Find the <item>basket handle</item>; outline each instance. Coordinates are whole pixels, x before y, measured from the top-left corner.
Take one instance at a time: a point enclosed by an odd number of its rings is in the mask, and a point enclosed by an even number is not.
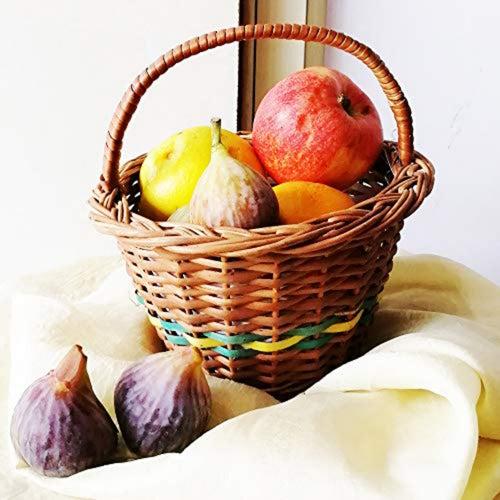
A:
[[[377,54],[368,47],[346,35],[329,29],[315,26],[292,24],[255,24],[219,30],[192,39],[180,45],[161,56],[141,73],[135,79],[126,91],[116,109],[108,129],[105,147],[103,170],[100,181],[101,189],[109,193],[119,186],[119,165],[122,143],[126,128],[141,98],[154,81],[177,63],[189,57],[212,48],[234,42],[246,40],[274,38],[279,39],[302,40],[308,42],[316,42],[340,49],[355,56],[371,70],[377,79],[388,100],[397,124],[398,138],[397,144],[401,165],[406,166],[412,161],[414,153],[413,144],[413,130],[411,112],[407,101],[398,83]]]

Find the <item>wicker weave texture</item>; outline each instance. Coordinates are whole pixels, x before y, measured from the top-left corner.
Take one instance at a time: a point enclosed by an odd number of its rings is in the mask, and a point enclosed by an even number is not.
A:
[[[352,356],[371,315],[367,314],[363,324],[326,337],[319,333],[312,336],[317,342],[304,342],[270,352],[260,352],[237,345],[235,340],[246,334],[259,335],[264,342],[280,347],[297,327],[317,325],[330,318],[345,319],[347,326],[359,314],[367,300],[374,300],[382,290],[389,273],[404,219],[418,208],[433,187],[434,171],[429,161],[413,150],[412,122],[409,106],[398,84],[378,56],[366,46],[340,33],[312,26],[274,24],[238,27],[203,35],[177,47],[160,58],[137,77],[124,95],[115,113],[107,136],[103,173],[90,201],[92,209],[91,216],[99,230],[116,237],[137,291],[153,321],[179,326],[190,341],[211,344],[215,334],[218,348],[204,348],[205,365],[212,373],[261,387],[284,398],[303,389]],[[354,55],[370,68],[385,92],[397,123],[398,143],[386,142],[380,159],[368,174],[349,190],[357,203],[354,208],[321,217],[304,223],[247,230],[226,227],[213,229],[195,225],[152,221],[136,213],[140,196],[138,174],[144,155],[119,167],[120,151],[125,130],[141,97],[154,80],[181,60],[218,45],[256,38],[275,38],[314,41],[342,49]],[[178,345],[183,333],[155,325],[170,349]]]

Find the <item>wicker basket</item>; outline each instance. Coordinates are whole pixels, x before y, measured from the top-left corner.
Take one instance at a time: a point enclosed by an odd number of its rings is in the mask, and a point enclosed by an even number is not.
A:
[[[398,84],[379,57],[369,48],[345,35],[325,28],[303,25],[265,24],[225,29],[195,38],[177,47],[158,59],[134,80],[117,107],[107,135],[103,173],[91,199],[91,217],[101,232],[115,236],[135,285],[137,301],[144,305],[159,334],[169,349],[192,344],[202,348],[206,368],[213,374],[257,386],[281,398],[287,398],[306,388],[337,366],[354,356],[363,333],[370,321],[391,267],[404,218],[414,212],[433,187],[434,173],[431,163],[413,150],[412,120],[408,104]],[[381,156],[368,175],[349,190],[358,203],[354,208],[321,217],[307,223],[247,230],[226,227],[211,229],[191,224],[154,222],[136,213],[140,196],[138,173],[145,155],[119,166],[120,152],[125,130],[143,94],[157,78],[180,61],[203,51],[232,42],[264,38],[288,39],[322,43],[351,53],[371,69],[387,97],[397,123],[398,143],[386,142]]]

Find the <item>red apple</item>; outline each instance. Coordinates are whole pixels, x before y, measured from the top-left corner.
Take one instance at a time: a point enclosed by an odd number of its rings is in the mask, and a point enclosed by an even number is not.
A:
[[[266,94],[259,106],[254,119],[252,143],[257,154],[272,178],[279,183],[298,180],[322,183],[341,189],[347,188],[363,176],[375,161],[380,152],[382,143],[382,128],[378,113],[370,99],[345,75],[338,71],[324,67],[311,67],[291,74],[276,85]]]

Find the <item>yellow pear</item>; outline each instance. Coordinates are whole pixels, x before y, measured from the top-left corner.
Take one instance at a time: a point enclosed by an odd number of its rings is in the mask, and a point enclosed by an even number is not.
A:
[[[144,161],[139,174],[141,192],[140,213],[154,220],[166,220],[179,208],[189,203],[197,182],[210,161],[211,155],[211,129],[207,126],[200,126],[187,129],[173,135],[151,150]],[[251,145],[236,134],[226,130],[222,130],[221,138],[223,144],[232,156],[260,173],[264,171]]]

